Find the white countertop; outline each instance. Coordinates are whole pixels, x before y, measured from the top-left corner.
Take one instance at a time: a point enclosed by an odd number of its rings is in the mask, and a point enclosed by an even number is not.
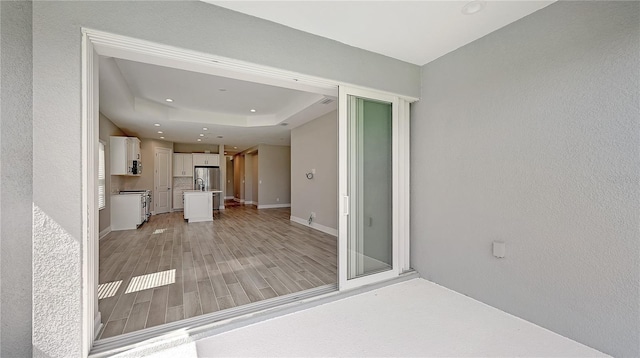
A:
[[[184,190],[183,193],[218,193],[222,193],[222,191],[220,190],[209,190],[205,191],[199,190]]]

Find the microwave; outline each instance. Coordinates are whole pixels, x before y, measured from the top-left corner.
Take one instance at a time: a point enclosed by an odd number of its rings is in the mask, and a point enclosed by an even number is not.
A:
[[[131,173],[131,174],[136,175],[141,174],[142,172],[142,165],[140,160],[133,160],[132,164]]]

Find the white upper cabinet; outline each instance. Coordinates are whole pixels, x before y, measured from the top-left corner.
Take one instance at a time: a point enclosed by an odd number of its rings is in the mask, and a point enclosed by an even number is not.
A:
[[[219,166],[219,155],[217,154],[208,154],[194,153],[193,156],[193,166]]]
[[[193,158],[191,153],[173,153],[173,177],[193,177]]]
[[[110,139],[110,175],[132,175],[139,176],[142,171],[140,144],[141,143],[139,139],[135,137],[111,136]]]

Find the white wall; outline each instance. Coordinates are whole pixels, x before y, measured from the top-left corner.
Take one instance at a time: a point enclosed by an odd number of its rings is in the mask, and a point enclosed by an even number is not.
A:
[[[291,201],[291,148],[287,146],[280,146],[260,144],[258,148],[260,159],[258,163],[259,181],[258,195],[259,209],[266,205],[290,205]]]
[[[640,357],[640,251],[639,222],[640,126],[639,99],[640,74],[640,2],[558,2],[422,67],[422,100],[412,107],[411,157],[411,230],[412,266],[430,280],[518,316],[614,356]],[[491,244],[495,239],[506,242],[506,258],[492,258]]]
[[[316,213],[315,223],[337,230],[338,209],[337,205],[338,161],[337,144],[338,126],[337,111],[333,111],[292,130],[291,137],[291,217],[307,220],[312,212]],[[313,169],[317,169],[313,179],[307,179],[305,175]]]
[[[33,151],[32,120],[33,113],[32,98],[32,3],[28,1],[0,1],[0,193],[0,357],[26,357],[32,355],[31,339],[32,333],[32,262],[33,164],[32,155]],[[56,177],[47,177],[53,181]]]

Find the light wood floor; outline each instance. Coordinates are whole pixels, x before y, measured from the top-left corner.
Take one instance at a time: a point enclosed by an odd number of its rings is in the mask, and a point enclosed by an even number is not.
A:
[[[236,206],[216,213],[214,221],[206,223],[185,223],[181,212],[152,216],[150,221],[137,230],[112,232],[100,241],[99,272],[100,293],[110,296],[99,300],[99,307],[104,325],[100,338],[105,338],[142,329],[324,285],[337,283],[337,238],[289,221],[290,209],[268,209],[258,210],[251,206]],[[136,291],[134,285],[144,281]]]

